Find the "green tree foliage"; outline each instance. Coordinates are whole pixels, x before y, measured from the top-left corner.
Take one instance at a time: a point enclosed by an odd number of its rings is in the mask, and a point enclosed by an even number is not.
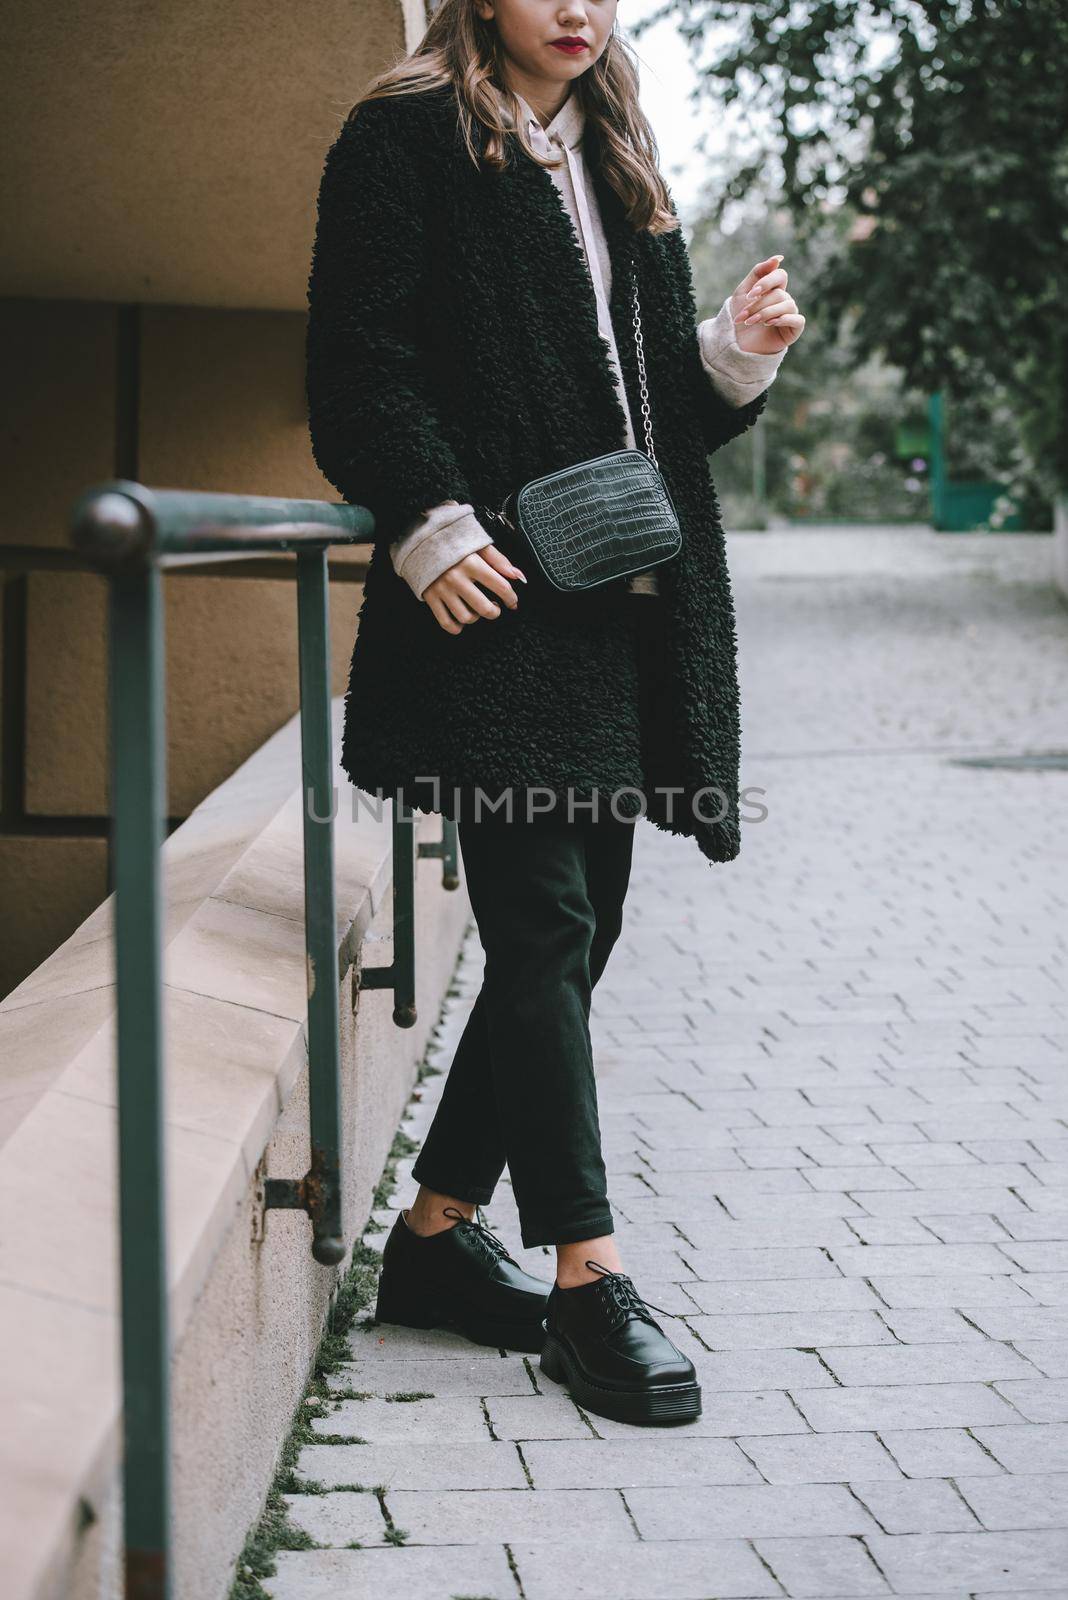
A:
[[[667,0],[633,27],[635,37],[664,18],[675,18],[700,70],[701,93],[720,107],[736,107],[756,138],[738,154],[712,202],[713,220],[734,202],[763,192],[769,203],[785,202],[796,222],[798,238],[824,231],[829,211],[842,211],[849,220],[840,243],[804,285],[805,311],[821,319],[848,320],[860,355],[882,355],[902,369],[908,387],[925,391],[941,387],[950,399],[974,407],[985,397],[1015,418],[1024,454],[1008,471],[1019,479],[1023,467],[1048,495],[1068,485],[1068,275],[1064,265],[1068,234],[1068,3],[1064,0],[892,0],[849,5],[813,0],[759,0],[743,5],[712,0]]]

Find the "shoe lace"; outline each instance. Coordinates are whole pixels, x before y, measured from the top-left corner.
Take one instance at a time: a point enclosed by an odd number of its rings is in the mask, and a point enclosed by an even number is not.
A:
[[[594,1260],[586,1260],[587,1268],[602,1275],[599,1284],[601,1302],[605,1309],[616,1319],[621,1321],[632,1316],[643,1320],[655,1327],[660,1327],[651,1314],[652,1309],[664,1315],[671,1315],[665,1309],[643,1299],[629,1276],[611,1270]]]
[[[457,1218],[457,1226],[464,1226],[470,1237],[477,1243],[493,1262],[503,1259],[515,1262],[503,1242],[493,1234],[484,1222],[481,1207],[476,1205],[475,1218],[469,1218],[455,1207],[446,1207],[441,1214]]]

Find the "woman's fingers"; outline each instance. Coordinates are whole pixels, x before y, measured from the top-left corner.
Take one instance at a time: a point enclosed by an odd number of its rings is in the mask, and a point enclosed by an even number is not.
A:
[[[740,283],[730,297],[733,321],[736,328],[748,316],[755,305],[763,303],[769,293],[784,286],[789,276],[782,264],[783,255],[775,255],[757,263]]]
[[[456,621],[448,609],[443,599],[436,595],[431,595],[429,586],[423,595],[437,621],[444,631],[454,634],[459,634],[462,630],[462,625]]]
[[[431,607],[442,626],[446,626],[446,618],[462,625],[478,619],[477,615],[466,604],[462,593],[454,579],[459,563],[438,577],[423,591],[423,597]],[[459,631],[459,628],[448,627],[446,631]]]
[[[500,615],[501,605],[484,590],[489,589],[513,610],[518,608],[518,599],[504,572],[519,576],[519,570],[491,544],[468,555],[441,574],[424,592],[424,597],[439,623],[447,632],[458,633],[465,626],[482,618],[492,619]]]
[[[758,329],[775,327],[782,341],[777,350],[793,342],[804,328],[806,318],[799,312],[796,302],[786,290],[789,275],[780,264],[785,258],[778,254],[756,264],[731,297],[735,335],[744,348],[763,349]],[[740,337],[744,328],[750,328],[757,337],[755,347],[748,339],[743,343]]]
[[[480,549],[476,553],[508,577],[515,578],[519,581],[526,582],[525,576],[519,568],[505,556],[503,552],[493,543]]]
[[[780,254],[776,254],[757,263],[754,266],[742,281],[736,292],[740,292],[743,296],[752,288],[766,275],[776,270],[779,264],[785,258]]]
[[[450,571],[450,608],[454,609],[452,595],[462,604],[466,604],[474,614],[470,619],[475,621],[478,616],[487,617],[495,617],[500,614],[501,606],[483,591],[480,587],[464,574],[463,568],[466,564],[466,560]]]
[[[760,303],[763,298],[772,289],[784,287],[789,279],[785,268],[779,267],[760,279],[754,286],[749,289],[743,297],[743,305],[750,309],[755,305]],[[743,310],[742,315],[747,314]]]
[[[473,553],[464,559],[453,569],[457,574],[466,575],[472,580],[483,585],[499,596],[513,609],[517,608],[518,600],[516,593],[505,574],[512,575],[517,574],[519,569],[515,567],[493,546],[488,546]],[[486,559],[491,550],[496,560]]]
[[[743,325],[759,322],[767,322],[785,313],[797,312],[796,304],[791,296],[784,294],[778,294],[756,310],[749,309],[743,316]]]

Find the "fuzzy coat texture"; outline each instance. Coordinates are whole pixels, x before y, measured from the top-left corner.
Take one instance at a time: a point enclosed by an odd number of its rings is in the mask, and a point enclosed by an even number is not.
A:
[[[625,446],[625,427],[579,239],[551,178],[513,142],[509,166],[502,174],[474,166],[461,139],[452,88],[365,103],[343,124],[324,162],[309,283],[306,358],[309,427],[315,463],[346,502],[367,506],[376,527],[346,693],[341,765],[359,790],[454,817],[459,795],[532,787],[573,803],[595,796],[622,816],[641,813],[667,832],[691,836],[710,863],[738,855],[739,707],[735,618],[720,511],[707,456],[756,421],[769,393],[735,408],[718,395],[701,364],[692,276],[682,231],[654,236],[633,229],[599,170],[594,126],[586,135],[612,267],[611,313],[629,404],[641,416],[640,392],[629,301],[629,264],[637,270],[656,457],[683,528],[680,554],[657,568],[660,596],[635,597],[619,579],[583,595],[559,595],[527,560],[517,606],[448,634],[392,567],[389,546],[420,512],[450,498],[488,512],[528,479]],[[668,717],[642,727],[633,631],[635,607],[664,606]],[[521,562],[521,548],[494,534],[498,547]]]

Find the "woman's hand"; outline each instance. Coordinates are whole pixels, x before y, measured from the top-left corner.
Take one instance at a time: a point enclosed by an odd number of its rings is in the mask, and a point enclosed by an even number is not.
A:
[[[423,598],[431,608],[440,625],[448,633],[459,634],[465,626],[483,617],[491,619],[500,615],[501,607],[482,590],[481,585],[498,595],[514,611],[518,604],[516,592],[508,581],[510,577],[526,583],[525,576],[492,543],[467,555],[440,574],[423,592]]]
[[[799,312],[795,300],[786,292],[787,272],[780,264],[785,257],[775,255],[756,264],[731,294],[731,307],[737,340],[741,350],[758,354],[776,354],[799,338],[805,326],[806,318]]]

